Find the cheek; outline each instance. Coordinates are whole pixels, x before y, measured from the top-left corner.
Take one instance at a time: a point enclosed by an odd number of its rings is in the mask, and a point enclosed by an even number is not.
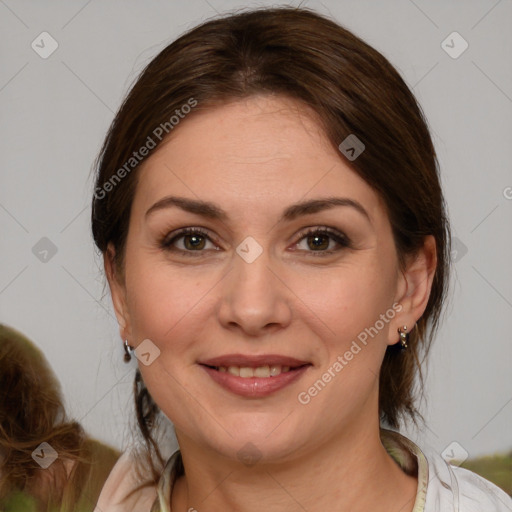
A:
[[[309,328],[322,335],[323,346],[319,347],[318,354],[323,352],[321,373],[309,382],[305,383],[300,400],[310,401],[311,410],[322,414],[326,421],[335,423],[359,411],[373,394],[378,384],[378,376],[387,345],[388,322],[394,317],[393,300],[393,279],[385,276],[393,276],[389,265],[382,265],[377,262],[373,265],[354,266],[329,275],[329,279],[312,278],[311,283],[322,284],[321,289],[309,294],[310,301],[306,304],[315,312]]]
[[[157,345],[161,338],[162,333],[171,330],[179,317],[183,315],[182,311],[184,294],[183,289],[168,276],[159,265],[148,265],[143,256],[139,257],[135,255],[131,261],[127,262],[126,279],[128,307],[132,326],[132,330],[136,343],[144,338],[151,338]]]
[[[364,329],[374,325],[376,321],[392,307],[394,292],[394,285],[390,266],[376,261],[357,265],[353,265],[323,273],[310,274],[309,278],[300,281],[299,287],[295,288],[298,297],[304,297],[304,302],[311,312],[309,314],[320,325],[324,324],[321,329],[326,335],[326,339],[338,340],[337,344],[345,344],[358,336]]]
[[[128,303],[133,337],[136,344],[147,338],[158,346],[163,356],[170,355],[169,361],[172,365],[171,359],[175,360],[174,356],[187,348],[190,340],[197,339],[199,331],[204,324],[204,317],[212,314],[212,303],[208,299],[208,290],[212,289],[216,279],[210,275],[207,279],[200,278],[189,270],[170,269],[165,263],[155,261],[142,254],[133,258],[131,265],[127,264],[126,279]]]

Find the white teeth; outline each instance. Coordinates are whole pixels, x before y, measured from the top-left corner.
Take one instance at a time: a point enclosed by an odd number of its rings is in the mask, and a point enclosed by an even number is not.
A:
[[[254,371],[252,368],[246,367],[241,367],[239,371],[239,376],[244,378],[253,377],[254,375]]]
[[[227,370],[228,372],[229,373],[236,376],[240,376],[240,368],[238,367],[233,366],[229,366]]]
[[[281,367],[279,366],[271,366],[270,369],[270,375],[273,376],[279,375],[281,372]]]
[[[254,376],[259,377],[270,377],[270,370],[269,366],[262,366],[254,369]]]
[[[272,366],[264,365],[266,366],[255,367],[257,368],[245,367],[231,366],[227,367],[223,366],[217,367],[218,371],[230,373],[230,374],[244,378],[259,377],[261,378],[274,377],[284,372],[291,371],[289,366],[272,365]]]

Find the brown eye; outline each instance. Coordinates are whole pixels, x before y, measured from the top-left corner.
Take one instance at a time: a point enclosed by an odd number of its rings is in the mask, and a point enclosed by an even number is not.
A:
[[[317,253],[315,256],[320,255],[329,255],[351,246],[350,240],[342,233],[336,230],[329,228],[314,228],[302,234],[300,241],[295,245],[301,250],[305,250],[306,252]],[[306,247],[301,248],[300,245],[304,240],[306,244]]]
[[[203,249],[205,245],[205,238],[201,235],[190,235],[188,234],[183,236],[179,238],[183,238],[185,247],[190,250]]]
[[[329,246],[329,239],[330,237],[324,234],[319,234],[315,235],[309,235],[307,238],[308,246],[312,249],[314,250],[319,249],[327,249]]]
[[[200,254],[207,248],[207,244],[210,243],[214,245],[207,233],[201,229],[195,228],[186,228],[165,237],[160,244],[161,248],[168,251],[176,252],[180,252],[184,254],[189,254],[195,252]],[[216,246],[212,247],[216,250]]]

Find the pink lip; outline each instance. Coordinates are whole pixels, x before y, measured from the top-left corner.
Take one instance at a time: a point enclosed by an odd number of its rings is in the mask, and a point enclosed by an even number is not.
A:
[[[270,354],[265,354],[254,356],[239,354],[228,354],[199,362],[199,364],[218,367],[221,366],[229,367],[230,366],[249,367],[253,368],[266,365],[273,366],[271,365],[289,366],[293,368],[305,365],[310,364],[308,361],[304,361],[294,358],[280,355]]]
[[[297,368],[297,369],[282,373],[274,377],[253,377],[245,378],[236,376],[226,372],[222,372],[201,363],[201,367],[209,374],[212,379],[226,389],[238,395],[246,397],[259,398],[267,396],[285,387],[300,378],[311,365],[306,364]],[[238,366],[234,364],[231,365]]]

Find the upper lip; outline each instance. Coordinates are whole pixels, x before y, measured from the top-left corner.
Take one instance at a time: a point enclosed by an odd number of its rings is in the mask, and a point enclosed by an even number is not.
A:
[[[297,367],[309,364],[309,362],[286,356],[273,354],[266,354],[251,356],[252,355],[234,354],[228,354],[200,361],[199,364],[218,367],[222,366],[226,367],[233,366],[245,367],[274,366],[280,365],[283,366]]]

